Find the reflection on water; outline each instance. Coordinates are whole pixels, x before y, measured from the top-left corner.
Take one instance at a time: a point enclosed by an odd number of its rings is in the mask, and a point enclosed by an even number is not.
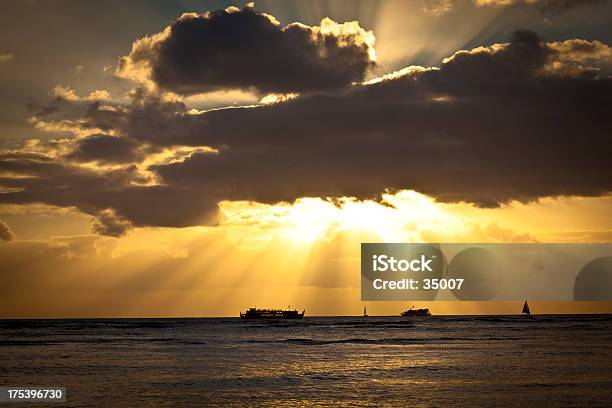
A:
[[[322,405],[337,404],[361,406],[391,405],[430,406],[611,406],[612,402],[612,316],[539,316],[532,320],[515,317],[437,317],[415,320],[397,317],[343,318],[306,318],[300,321],[257,322],[234,319],[139,319],[0,321],[0,385],[55,385],[68,387],[68,405],[118,406],[253,405]]]

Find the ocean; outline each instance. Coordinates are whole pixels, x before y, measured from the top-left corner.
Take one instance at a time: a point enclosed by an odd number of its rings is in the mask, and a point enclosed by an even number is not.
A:
[[[472,407],[496,406],[513,407],[612,407],[612,315],[555,316],[529,318],[500,316],[436,316],[429,318],[375,317],[310,317],[293,321],[242,321],[237,318],[155,319],[0,320],[0,386],[60,386],[67,388],[67,402],[47,405],[122,407],[243,406],[351,406]]]

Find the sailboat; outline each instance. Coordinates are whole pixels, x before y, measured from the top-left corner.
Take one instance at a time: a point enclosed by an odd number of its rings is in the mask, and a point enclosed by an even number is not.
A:
[[[368,317],[367,310],[367,306],[364,306],[363,317]]]
[[[523,307],[522,311],[522,315],[527,316],[531,316],[530,310],[529,307],[527,300],[526,300]]]

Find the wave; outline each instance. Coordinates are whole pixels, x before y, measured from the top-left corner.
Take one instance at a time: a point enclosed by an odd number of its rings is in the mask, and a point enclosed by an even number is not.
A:
[[[263,344],[280,343],[301,345],[308,346],[314,346],[334,344],[353,344],[376,345],[401,345],[424,344],[432,343],[455,342],[490,341],[507,341],[517,339],[514,337],[438,337],[434,338],[392,338],[380,339],[358,338],[330,339],[294,338],[290,338],[274,340],[263,340],[255,339],[247,340],[247,343]]]

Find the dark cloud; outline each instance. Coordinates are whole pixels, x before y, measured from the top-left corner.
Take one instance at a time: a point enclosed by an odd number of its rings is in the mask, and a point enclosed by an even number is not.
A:
[[[0,155],[0,173],[5,172],[23,175],[19,179],[8,176],[0,176],[0,185],[10,190],[0,195],[0,202],[20,204],[37,203],[46,203],[63,207],[74,207],[99,219],[94,229],[98,232],[114,236],[129,229],[128,221],[134,226],[163,226],[182,227],[194,225],[215,225],[217,221],[217,201],[209,196],[206,191],[195,189],[162,185],[148,186],[142,184],[147,182],[133,165],[111,170],[103,170],[89,169],[61,163],[14,157],[7,159]]]
[[[161,88],[181,94],[193,94],[229,88],[250,89],[262,93],[284,93],[331,89],[346,86],[353,82],[363,80],[368,70],[375,65],[370,54],[373,46],[373,36],[354,23],[338,24],[325,18],[318,27],[295,23],[283,27],[271,16],[257,12],[248,7],[241,9],[231,8],[200,14],[184,14],[163,32],[137,41],[129,56],[123,58],[117,71],[118,76],[144,81],[151,80]]]
[[[15,236],[13,232],[12,232],[10,228],[4,221],[0,220],[0,241],[5,241],[9,242],[14,240]]]
[[[113,209],[108,209],[101,212],[98,216],[97,221],[93,226],[93,232],[97,233],[97,234],[115,237],[120,237],[133,227],[130,222],[117,216]]]
[[[137,142],[131,139],[100,134],[94,135],[78,140],[74,151],[67,156],[69,159],[73,159],[79,161],[95,161],[109,163],[123,163],[135,161],[139,156],[136,150],[139,146]]]
[[[63,206],[75,206],[96,217],[110,208],[118,218],[136,225],[180,226],[214,224],[217,203],[222,200],[290,201],[303,196],[340,196],[373,197],[389,189],[413,189],[445,201],[463,201],[491,207],[513,200],[528,201],[543,197],[564,195],[595,196],[612,192],[612,177],[609,108],[612,104],[612,79],[604,60],[611,58],[607,44],[577,40],[554,43],[542,43],[533,32],[517,32],[509,43],[457,52],[436,69],[410,68],[369,84],[349,87],[333,93],[307,95],[285,102],[267,106],[221,109],[192,115],[182,103],[168,101],[143,93],[134,93],[132,104],[114,110],[90,108],[80,126],[112,129],[118,136],[160,148],[177,146],[212,147],[217,153],[195,151],[179,159],[153,164],[147,169],[158,177],[155,186],[142,179],[139,170],[130,165],[115,171],[95,171],[29,157],[0,158],[0,171],[31,174],[31,178],[0,178],[0,184],[15,190],[0,196],[0,202],[42,202]]]
[[[252,199],[270,202],[311,195],[322,196],[354,195],[360,197],[374,196],[385,189],[412,188],[446,201],[468,201],[484,206],[495,206],[513,199],[527,201],[546,196],[567,195],[601,195],[612,190],[612,174],[607,163],[611,153],[608,108],[611,102],[612,80],[602,72],[586,71],[574,76],[567,75],[562,62],[558,65],[558,52],[541,43],[533,32],[517,32],[509,44],[461,52],[448,59],[439,70],[420,71],[334,95],[318,95],[264,108],[215,111],[201,115],[200,133],[188,132],[202,143],[219,147],[219,155],[194,155],[183,162],[157,166],[153,168],[167,184],[204,186],[233,199]],[[192,143],[191,136],[186,136],[183,143]]]

